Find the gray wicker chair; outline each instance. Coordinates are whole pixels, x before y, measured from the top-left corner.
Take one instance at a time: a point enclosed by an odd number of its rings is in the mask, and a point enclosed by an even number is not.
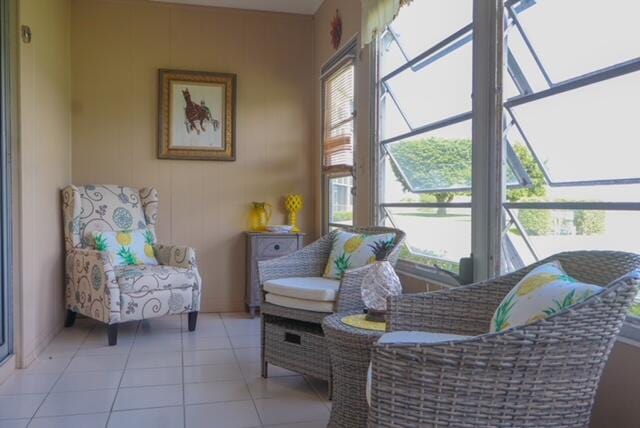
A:
[[[331,381],[331,371],[329,357],[321,326],[322,321],[328,313],[318,312],[289,308],[265,302],[263,290],[262,294],[261,317],[262,376],[267,378],[267,367],[269,363],[324,380]],[[306,247],[292,254],[275,259],[258,262],[260,283],[264,284],[267,280],[296,277],[322,277],[331,251],[334,232],[328,234]],[[361,297],[360,285],[369,268],[365,267],[347,271],[341,281],[335,305],[335,312],[351,310],[364,310],[364,304]],[[395,242],[385,259],[395,265],[405,238],[405,233],[397,229],[381,227],[343,229],[351,233],[371,234],[395,233]]]
[[[619,252],[583,251],[562,253],[510,274],[488,281],[439,292],[393,297],[390,302],[386,329],[393,331],[424,331],[476,336],[472,338],[432,344],[376,344],[372,352],[372,382],[369,426],[377,427],[455,426],[460,427],[494,426],[499,427],[588,427],[593,402],[601,373],[640,283],[640,255]],[[581,281],[608,285],[607,290],[547,319],[494,334],[486,334],[495,309],[511,288],[534,267],[553,259],[559,260],[568,274]]]

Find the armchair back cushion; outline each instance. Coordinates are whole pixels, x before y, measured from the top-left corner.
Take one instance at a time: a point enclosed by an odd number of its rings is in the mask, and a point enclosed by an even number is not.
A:
[[[520,280],[504,298],[494,313],[490,326],[490,332],[494,333],[514,327],[528,324],[546,318],[585,300],[595,294],[604,290],[602,286],[580,282],[568,275],[557,260],[554,260],[536,267]]]
[[[338,231],[333,237],[331,252],[328,259],[324,274],[324,278],[341,279],[347,270],[361,267],[379,260],[384,260],[388,253],[394,248],[396,237],[394,233],[376,234],[353,233],[345,231]]]
[[[137,189],[128,187],[112,185],[93,185],[77,186],[71,185],[62,190],[65,243],[67,253],[75,248],[92,248],[92,232],[119,231],[147,228],[155,235],[155,227],[157,215],[158,194],[155,188],[147,188]]]

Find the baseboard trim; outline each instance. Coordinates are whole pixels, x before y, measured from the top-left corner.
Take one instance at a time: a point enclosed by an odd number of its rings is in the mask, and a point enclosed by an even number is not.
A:
[[[24,353],[21,358],[17,359],[17,368],[21,369],[29,367],[46,348],[50,343],[59,333],[63,328],[62,322],[58,322],[60,323],[55,323],[55,326],[40,339],[37,340],[32,350],[28,353]]]
[[[0,385],[16,370],[16,361],[15,354],[11,354],[3,360],[0,364]]]

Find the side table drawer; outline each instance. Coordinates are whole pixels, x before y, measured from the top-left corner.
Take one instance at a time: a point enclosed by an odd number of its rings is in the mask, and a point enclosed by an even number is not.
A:
[[[258,261],[273,259],[290,254],[302,248],[304,234],[300,233],[291,234],[279,233],[268,233],[246,232],[246,264],[245,303],[252,317],[254,316],[261,303],[260,281],[259,281],[257,265]]]
[[[290,237],[261,237],[256,240],[256,258],[260,259],[280,257],[291,253],[297,250],[297,236],[292,236]]]

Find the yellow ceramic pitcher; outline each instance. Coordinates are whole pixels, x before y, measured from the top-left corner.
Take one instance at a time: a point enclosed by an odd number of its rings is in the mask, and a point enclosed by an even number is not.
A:
[[[265,231],[271,217],[272,212],[272,208],[270,204],[265,202],[252,202],[252,207],[250,213],[250,225],[251,231],[261,232]]]

